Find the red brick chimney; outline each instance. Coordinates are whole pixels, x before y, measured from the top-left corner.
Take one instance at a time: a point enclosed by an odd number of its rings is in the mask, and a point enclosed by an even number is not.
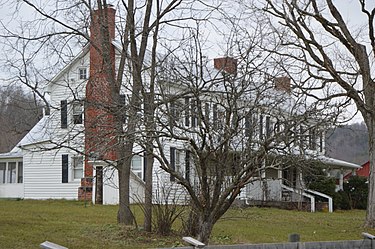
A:
[[[236,74],[237,70],[237,60],[231,57],[225,57],[221,58],[215,58],[214,61],[214,68],[218,70],[221,70],[227,73],[232,74]]]
[[[95,155],[95,160],[116,160],[116,154],[113,146],[115,143],[115,128],[114,118],[110,111],[113,99],[111,87],[111,83],[115,78],[115,49],[111,42],[115,37],[115,9],[110,4],[92,12],[92,22],[90,28],[90,75],[86,86],[85,119],[84,123],[85,129],[85,155]],[[93,165],[89,162],[92,158],[86,156],[85,163],[84,177],[81,181],[81,186],[79,189],[79,199],[84,199],[91,200],[93,172]]]
[[[280,91],[284,91],[288,93],[291,93],[291,79],[289,77],[285,76],[281,77],[278,77],[274,79],[275,87],[275,89]]]

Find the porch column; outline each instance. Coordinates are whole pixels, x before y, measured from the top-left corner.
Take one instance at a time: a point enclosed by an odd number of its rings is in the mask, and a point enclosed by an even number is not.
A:
[[[343,176],[344,178],[343,172],[343,168],[340,168],[339,179],[339,190],[343,190]]]

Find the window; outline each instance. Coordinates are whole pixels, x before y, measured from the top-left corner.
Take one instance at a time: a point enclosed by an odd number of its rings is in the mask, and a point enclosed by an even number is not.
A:
[[[16,183],[17,178],[16,177],[16,162],[10,162],[8,163],[7,178],[7,183]]]
[[[174,147],[170,147],[170,168],[176,172],[180,173],[183,177],[185,175],[185,179],[189,179],[190,171],[190,152],[186,150],[177,149]],[[175,181],[175,177],[171,175],[170,177],[170,181]]]
[[[87,68],[79,68],[78,71],[79,75],[79,79],[82,80],[88,79],[87,78]]]
[[[81,156],[76,156],[72,158],[73,164],[73,179],[81,179],[83,176],[83,157]]]
[[[1,162],[0,165],[0,184],[6,183],[6,164],[5,162]]]
[[[60,105],[61,109],[61,128],[67,128],[67,100],[62,100]]]
[[[175,102],[170,102],[169,106],[170,110],[170,114],[168,115],[170,115],[169,119],[170,121],[170,125],[173,127],[176,123],[178,120],[177,116],[178,116],[177,110]]]
[[[76,124],[82,124],[83,109],[83,105],[80,102],[76,101],[74,102],[73,103],[73,123]]]
[[[23,163],[21,162],[1,162],[0,165],[0,184],[2,184],[23,183]]]
[[[183,158],[182,151],[180,150],[175,150],[176,155],[175,156],[175,168],[176,172],[184,173],[182,172],[184,171],[182,167],[183,166],[182,159]]]
[[[245,116],[245,135],[246,137],[250,137],[252,133],[252,116],[250,112],[248,112]]]
[[[17,182],[19,183],[23,183],[23,162],[18,162],[18,178]]]
[[[141,179],[143,179],[142,176],[143,175],[142,168],[142,157],[138,155],[134,155],[131,162],[131,169],[133,172],[134,173]]]

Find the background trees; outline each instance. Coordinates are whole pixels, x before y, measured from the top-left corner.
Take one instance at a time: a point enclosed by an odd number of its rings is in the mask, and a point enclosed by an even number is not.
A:
[[[42,116],[42,105],[32,94],[25,91],[19,86],[10,86],[8,87],[0,88],[0,126],[2,127],[0,131],[1,140],[0,147],[0,152],[9,152],[19,141],[38,121]]]

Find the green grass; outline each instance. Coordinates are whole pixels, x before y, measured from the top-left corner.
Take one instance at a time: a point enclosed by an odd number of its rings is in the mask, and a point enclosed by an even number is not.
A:
[[[0,248],[37,248],[40,243],[46,240],[63,245],[71,249],[78,248],[138,248],[169,247],[181,245],[181,235],[175,234],[174,236],[164,237],[139,231],[132,228],[117,225],[116,220],[117,206],[98,206],[86,205],[82,202],[49,200],[45,201],[27,200],[0,200]],[[290,233],[299,233],[302,241],[323,241],[361,239],[361,232],[375,233],[375,230],[367,230],[362,227],[366,211],[343,211],[332,213],[312,213],[262,208],[249,208],[247,209],[232,209],[220,220],[214,228],[211,241],[217,244],[279,242],[286,242]],[[133,207],[139,224],[142,222],[140,208]]]

